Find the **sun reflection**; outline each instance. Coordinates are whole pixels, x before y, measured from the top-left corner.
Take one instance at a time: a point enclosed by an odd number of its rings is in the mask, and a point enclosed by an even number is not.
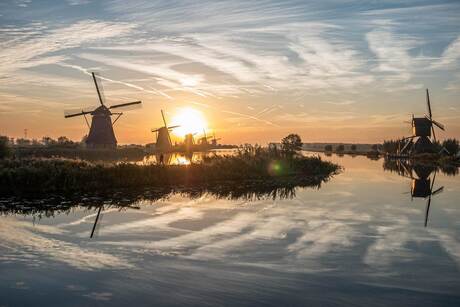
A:
[[[203,130],[207,128],[207,124],[202,112],[189,107],[180,109],[173,117],[172,120],[171,125],[179,125],[179,127],[173,130],[174,135],[182,137],[189,133],[196,134],[203,133]]]

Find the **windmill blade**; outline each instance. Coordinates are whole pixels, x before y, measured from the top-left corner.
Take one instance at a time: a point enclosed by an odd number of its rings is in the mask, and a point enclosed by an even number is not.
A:
[[[135,102],[124,103],[110,106],[109,109],[121,108],[125,108],[130,106],[133,107],[141,107],[141,101],[133,101]]]
[[[444,131],[445,130],[445,126],[442,124],[434,120],[431,120],[433,124],[437,126],[439,128]]]
[[[431,184],[430,191],[432,191],[435,183],[437,171],[436,170],[434,171],[433,180]]]
[[[432,135],[433,133],[433,139],[436,144],[437,141],[435,131],[434,127],[435,126],[431,125]]]
[[[433,196],[443,192],[444,188],[444,186],[443,186],[439,188],[433,192],[432,193]]]
[[[157,132],[162,128],[158,128],[156,129],[152,129],[151,132]]]
[[[163,110],[161,110],[161,113],[165,128],[166,126],[167,128],[167,125],[164,114]]]
[[[180,127],[180,125],[174,125],[176,126],[172,126],[168,127],[168,130],[172,130],[172,129]]]
[[[65,111],[64,113],[64,117],[67,118],[68,118],[90,114],[93,112],[91,111],[82,111],[75,113],[71,111]]]
[[[427,203],[425,215],[425,218],[424,227],[427,227],[428,220],[430,207],[431,201],[431,196],[429,196]]]
[[[100,105],[105,105],[105,98],[102,83],[100,79],[96,73],[92,72],[92,75],[96,88],[100,103],[102,104]]]
[[[432,118],[432,114],[430,102],[429,91],[430,90],[426,89],[426,99],[428,111],[429,116],[430,120]]]
[[[95,232],[98,221],[99,220],[102,209],[102,206],[100,206],[98,212],[96,216],[95,222],[94,222],[90,237],[91,238],[93,238],[93,236]]]

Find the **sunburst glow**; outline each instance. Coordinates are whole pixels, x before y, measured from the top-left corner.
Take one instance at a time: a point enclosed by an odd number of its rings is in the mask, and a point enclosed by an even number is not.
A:
[[[173,130],[174,135],[182,137],[189,133],[197,133],[199,134],[203,132],[203,130],[207,128],[207,123],[203,115],[200,111],[187,107],[189,108],[182,108],[173,116],[172,120],[171,125],[179,125],[179,127]]]

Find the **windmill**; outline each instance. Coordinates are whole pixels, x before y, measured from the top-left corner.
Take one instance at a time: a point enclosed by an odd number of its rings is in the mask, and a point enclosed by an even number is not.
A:
[[[172,143],[169,132],[173,129],[179,127],[179,125],[168,127],[167,122],[166,122],[163,110],[161,110],[162,119],[163,119],[164,126],[156,129],[151,129],[153,130],[151,131],[156,133],[156,145],[155,147],[157,151],[164,152],[171,151],[172,149]]]
[[[435,167],[416,165],[412,168],[403,161],[399,161],[398,168],[401,168],[400,174],[411,179],[411,188],[410,192],[412,201],[414,197],[415,198],[423,198],[427,200],[426,202],[425,217],[424,226],[427,227],[430,207],[431,203],[432,197],[442,192],[444,188],[443,186],[438,188],[434,190],[436,175],[437,171]],[[434,173],[432,179],[431,178],[431,173]]]
[[[435,152],[436,148],[434,144],[436,141],[435,126],[444,131],[445,129],[444,125],[440,123],[433,119],[430,101],[429,92],[426,88],[426,100],[427,104],[428,114],[423,117],[415,117],[412,115],[411,123],[412,127],[412,136],[407,137],[402,140],[406,142],[403,147],[400,151],[400,154],[412,153]]]
[[[211,141],[211,143],[214,147],[217,146],[217,141],[218,141],[222,138],[217,138],[216,140],[215,133],[214,131],[213,133],[213,137]]]
[[[85,141],[87,146],[93,148],[116,148],[117,144],[113,128],[114,125],[123,114],[122,112],[111,112],[114,109],[124,108],[130,106],[140,105],[142,101],[137,101],[108,106],[106,104],[102,85],[100,79],[96,77],[96,73],[92,72],[92,77],[95,85],[99,100],[101,106],[92,107],[79,110],[65,111],[65,118],[68,118],[80,116],[84,116],[87,125],[89,129],[89,134]],[[86,115],[91,115],[92,117],[91,126],[89,123]],[[116,116],[115,121],[112,121],[111,116]]]
[[[203,129],[203,135],[199,140],[199,144],[203,146],[208,146],[209,144],[208,139],[212,138],[212,136],[207,136],[205,129]]]
[[[195,144],[194,137],[194,136],[196,133],[189,133],[185,135],[184,142],[184,147],[186,152],[190,152],[193,151],[193,148]]]

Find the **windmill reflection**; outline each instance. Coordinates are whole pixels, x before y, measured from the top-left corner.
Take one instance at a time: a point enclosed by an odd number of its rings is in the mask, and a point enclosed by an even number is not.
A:
[[[403,160],[396,160],[397,171],[400,175],[411,179],[411,184],[410,188],[411,200],[415,198],[422,198],[426,199],[426,206],[424,226],[426,227],[428,223],[429,213],[432,197],[440,193],[444,190],[444,185],[438,188],[434,188],[435,184],[437,171],[437,167],[433,166],[412,164],[407,161]]]
[[[100,206],[97,213],[92,229],[91,233],[90,238],[93,238],[94,235],[97,228],[96,236],[98,234],[100,226],[97,226],[99,221],[102,220],[102,215],[101,215],[103,208],[103,206]],[[98,224],[100,225],[100,223]]]

